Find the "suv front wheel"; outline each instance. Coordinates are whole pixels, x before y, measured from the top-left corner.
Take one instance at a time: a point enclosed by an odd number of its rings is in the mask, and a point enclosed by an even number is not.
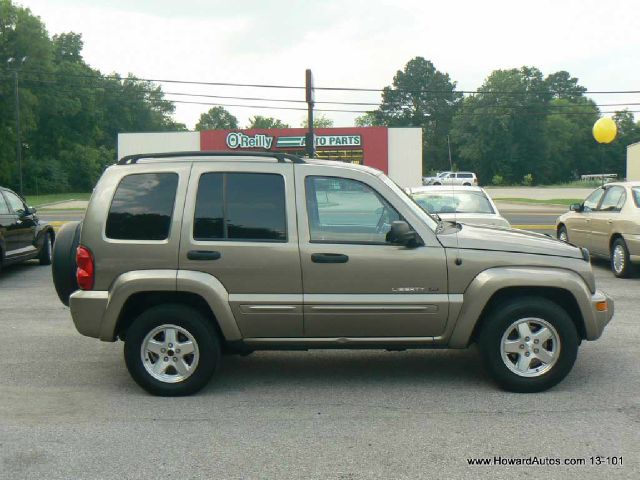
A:
[[[544,298],[534,297],[524,297],[500,304],[489,313],[485,319],[480,334],[479,343],[487,368],[492,376],[501,387],[510,391],[526,393],[543,391],[557,384],[570,372],[576,359],[578,347],[578,335],[575,325],[567,313],[557,304]]]
[[[134,320],[126,333],[124,352],[126,365],[133,379],[143,388],[154,395],[165,396],[178,396],[189,395],[198,391],[206,385],[215,372],[220,360],[220,347],[218,337],[211,323],[200,311],[184,305],[174,304],[157,305],[147,310]]]

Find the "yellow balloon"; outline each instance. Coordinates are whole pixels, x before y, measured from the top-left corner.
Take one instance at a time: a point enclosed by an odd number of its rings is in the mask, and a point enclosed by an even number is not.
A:
[[[616,124],[612,118],[608,117],[603,117],[596,121],[593,127],[593,135],[595,139],[598,143],[602,143],[606,144],[610,143],[615,139],[617,132],[617,128]]]

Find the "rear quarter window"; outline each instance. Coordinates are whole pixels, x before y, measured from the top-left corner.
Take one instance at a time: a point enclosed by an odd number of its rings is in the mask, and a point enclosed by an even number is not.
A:
[[[174,173],[148,173],[146,174],[134,174],[124,177],[120,182],[113,197],[106,224],[106,236],[111,239],[134,240],[164,240],[168,238],[169,234],[178,181],[178,175]]]

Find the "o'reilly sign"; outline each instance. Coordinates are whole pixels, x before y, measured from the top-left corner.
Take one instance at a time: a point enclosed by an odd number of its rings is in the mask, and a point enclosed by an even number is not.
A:
[[[259,148],[270,149],[272,145],[274,137],[262,134],[257,134],[252,137],[239,132],[230,132],[226,138],[226,143],[228,147],[232,149],[243,148]]]
[[[249,136],[241,132],[230,132],[226,138],[226,144],[230,149],[256,148],[271,149],[275,137],[263,134],[257,134]],[[318,135],[314,138],[316,147],[330,147],[361,146],[362,142],[361,135]],[[280,148],[299,148],[304,147],[306,143],[304,136],[284,136],[276,139],[275,147]]]

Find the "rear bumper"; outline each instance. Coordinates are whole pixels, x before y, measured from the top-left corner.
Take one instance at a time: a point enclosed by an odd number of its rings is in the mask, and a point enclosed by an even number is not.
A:
[[[591,296],[591,309],[592,315],[588,322],[585,320],[586,340],[596,340],[601,336],[606,326],[610,321],[614,314],[615,308],[613,299],[600,290]],[[603,310],[601,306],[604,301],[607,308]]]
[[[69,305],[74,324],[79,333],[86,336],[96,338],[100,338],[100,329],[103,317],[109,302],[109,291],[88,291],[76,290],[70,297]]]

